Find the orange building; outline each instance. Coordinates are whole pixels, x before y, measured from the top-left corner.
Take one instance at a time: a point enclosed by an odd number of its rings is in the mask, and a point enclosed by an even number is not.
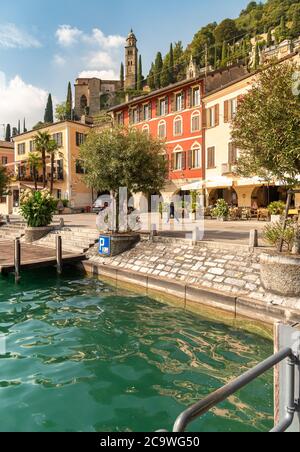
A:
[[[180,192],[183,186],[203,178],[203,164],[202,151],[203,147],[202,132],[202,98],[204,91],[204,78],[197,80],[192,80],[181,82],[153,92],[112,109],[116,124],[134,127],[159,138],[165,141],[165,152],[170,164],[169,180],[166,182],[165,193],[171,196],[176,192]]]
[[[0,141],[0,165],[5,166],[13,163],[14,161],[14,143],[5,141]]]
[[[185,193],[202,187],[201,181],[205,179],[205,150],[203,120],[207,116],[203,114],[203,99],[204,95],[230,81],[238,79],[248,71],[242,66],[237,66],[232,68],[208,73],[198,73],[195,65],[191,61],[186,80],[182,81],[133,99],[110,110],[113,115],[115,124],[133,127],[159,138],[165,142],[165,151],[169,164],[169,176],[162,193],[165,200],[171,199],[172,195]]]

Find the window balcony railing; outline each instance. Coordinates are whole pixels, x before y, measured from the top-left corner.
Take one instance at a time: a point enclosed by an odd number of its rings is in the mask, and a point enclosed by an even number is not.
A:
[[[222,176],[230,175],[231,174],[235,174],[237,169],[236,164],[228,163],[223,163],[221,169]]]

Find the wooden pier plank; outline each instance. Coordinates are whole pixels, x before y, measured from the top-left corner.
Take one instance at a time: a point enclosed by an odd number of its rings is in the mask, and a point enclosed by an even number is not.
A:
[[[56,265],[56,251],[57,250],[32,244],[21,243],[21,269],[51,266]],[[0,273],[8,273],[14,271],[14,243],[10,241],[0,242]],[[86,259],[85,254],[74,254],[71,252],[63,251],[63,263],[74,263],[82,261]]]

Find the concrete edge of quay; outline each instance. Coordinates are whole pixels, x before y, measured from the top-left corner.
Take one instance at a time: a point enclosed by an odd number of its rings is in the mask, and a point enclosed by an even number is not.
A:
[[[118,282],[127,284],[132,288],[139,288],[145,290],[145,295],[151,296],[151,292],[160,294],[162,298],[172,297],[174,302],[181,307],[189,309],[196,305],[219,310],[228,313],[233,319],[244,318],[261,322],[269,325],[273,325],[279,321],[291,324],[296,324],[300,323],[300,312],[294,309],[282,306],[270,304],[260,300],[243,296],[237,296],[205,287],[197,287],[177,281],[168,280],[155,276],[144,275],[130,270],[115,267],[105,264],[100,264],[88,260],[81,263],[84,269],[89,274],[100,277],[105,277],[117,284]]]

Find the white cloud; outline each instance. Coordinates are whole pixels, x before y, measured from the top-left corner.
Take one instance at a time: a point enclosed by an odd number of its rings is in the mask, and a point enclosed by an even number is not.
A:
[[[107,52],[103,52],[102,51],[98,52],[93,52],[88,55],[86,59],[86,63],[88,68],[93,69],[98,69],[103,67],[106,68],[110,68],[114,66],[114,62],[111,56]]]
[[[18,48],[22,49],[27,48],[36,48],[41,47],[41,43],[35,38],[26,32],[20,29],[14,24],[11,23],[9,24],[0,25],[0,47],[5,48]]]
[[[119,76],[117,74],[114,70],[107,70],[99,71],[93,70],[95,71],[89,70],[85,70],[87,71],[83,71],[77,76],[80,78],[98,78],[104,80],[118,80]]]
[[[90,78],[95,77],[105,79],[119,79],[119,72],[120,62],[123,58],[123,49],[126,39],[119,35],[106,35],[98,28],[94,28],[89,32],[85,32],[77,28],[70,25],[63,25],[58,28],[56,35],[59,45],[65,49],[60,49],[59,55],[54,56],[54,60],[58,65],[62,65],[62,60],[74,66],[75,61],[80,73],[80,77]],[[76,57],[74,60],[74,52],[76,52]]]
[[[106,48],[117,48],[125,45],[125,38],[119,35],[111,35],[105,36],[103,32],[100,29],[96,28],[92,30],[92,36],[93,38],[101,47]]]
[[[68,47],[73,45],[79,41],[83,34],[83,32],[77,28],[69,25],[62,25],[57,29],[56,34],[56,36],[60,45],[64,47]]]
[[[54,55],[53,59],[53,63],[58,66],[65,66],[66,62],[64,58],[61,55],[57,54],[55,55]]]
[[[4,73],[0,71],[0,123],[9,123],[13,126],[17,125],[18,119],[26,118],[27,127],[31,127],[40,120],[43,120],[44,112],[48,94],[45,90],[26,83],[17,75],[12,79],[7,81]]]

